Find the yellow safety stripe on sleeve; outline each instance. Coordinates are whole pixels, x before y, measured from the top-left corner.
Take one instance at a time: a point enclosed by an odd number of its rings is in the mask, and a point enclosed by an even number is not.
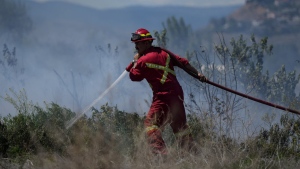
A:
[[[154,125],[146,127],[145,131],[146,129],[146,133],[147,132],[154,130],[158,130],[160,128],[156,125]]]
[[[143,37],[146,36],[151,36],[151,34],[149,33],[145,34],[138,34]]]
[[[177,137],[181,137],[191,134],[191,132],[190,128],[186,128],[186,129],[181,131],[177,133],[175,133],[176,138]]]
[[[168,73],[170,73],[174,75],[175,76],[176,76],[175,72],[171,69],[169,67],[170,60],[170,56],[168,55],[166,62],[166,66],[164,66],[156,64],[150,63],[146,63],[146,66],[150,68],[159,69],[164,71],[163,75],[160,81],[163,85],[164,84],[167,78]]]

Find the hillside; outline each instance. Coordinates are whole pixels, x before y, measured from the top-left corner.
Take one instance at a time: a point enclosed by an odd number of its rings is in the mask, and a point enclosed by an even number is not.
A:
[[[31,1],[26,2],[29,12],[29,13],[33,20],[38,24],[45,22],[51,22],[59,20],[62,21],[73,21],[80,22],[82,25],[87,24],[98,26],[104,26],[111,29],[118,30],[122,29],[124,31],[131,31],[137,29],[137,27],[145,27],[151,30],[156,30],[161,29],[162,23],[169,17],[174,16],[177,18],[181,17],[194,28],[197,28],[205,26],[211,18],[218,18],[226,16],[241,6],[213,7],[194,8],[192,7],[168,6],[151,7],[139,6],[133,6],[124,8],[116,9],[99,10],[69,3],[56,1],[43,3],[39,3]]]
[[[277,71],[283,64],[290,70],[296,70],[300,73],[299,64],[295,61],[299,59],[300,51],[300,10],[300,3],[296,0],[288,0],[284,1],[276,0],[261,1],[257,0],[248,0],[245,5],[223,18],[213,20],[209,23],[204,32],[209,30],[209,32],[222,32],[225,38],[229,40],[233,37],[237,37],[241,34],[245,35],[245,36],[253,34],[257,37],[268,37],[269,43],[274,45],[273,56],[266,58],[265,64],[268,70],[272,72]],[[218,40],[214,37],[214,41]]]
[[[228,16],[228,20],[236,22],[232,29],[245,30],[252,30],[254,33],[261,34],[273,35],[284,34],[300,33],[299,27],[300,25],[300,12],[299,10],[300,6],[300,2],[292,0],[284,1],[276,1],[267,3],[263,3],[259,1],[253,1],[248,1],[245,5],[235,12]]]

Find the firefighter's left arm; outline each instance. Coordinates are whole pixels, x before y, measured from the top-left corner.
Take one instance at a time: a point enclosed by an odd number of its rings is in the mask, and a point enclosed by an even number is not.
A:
[[[198,72],[196,68],[195,69],[192,65],[191,66],[188,62],[185,66],[187,70],[193,73],[193,74],[197,74],[200,81],[202,82],[206,82],[208,80],[202,73]]]

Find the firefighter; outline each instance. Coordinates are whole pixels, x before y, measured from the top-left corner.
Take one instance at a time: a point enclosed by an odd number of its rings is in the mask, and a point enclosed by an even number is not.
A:
[[[167,154],[166,146],[162,136],[161,129],[167,124],[169,123],[178,141],[180,146],[187,146],[191,149],[192,141],[191,132],[187,124],[186,115],[184,105],[184,96],[183,91],[176,77],[174,66],[182,67],[183,65],[188,70],[196,74],[202,82],[207,81],[206,77],[197,71],[194,67],[189,64],[188,60],[163,49],[152,45],[153,40],[156,40],[151,35],[149,31],[143,28],[141,28],[132,33],[131,41],[135,44],[135,48],[137,52],[134,56],[133,61],[125,68],[129,72],[129,76],[132,81],[141,81],[145,78],[152,89],[153,93],[152,103],[145,119],[144,124],[149,145],[154,154]]]

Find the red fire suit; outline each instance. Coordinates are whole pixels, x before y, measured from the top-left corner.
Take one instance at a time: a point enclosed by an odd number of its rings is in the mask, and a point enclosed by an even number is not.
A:
[[[144,123],[146,131],[148,137],[148,141],[153,152],[156,153],[166,154],[167,152],[164,140],[162,138],[161,130],[165,125],[169,123],[174,133],[179,140],[179,144],[185,144],[191,141],[191,136],[190,131],[186,123],[186,115],[184,106],[183,102],[184,100],[184,96],[182,88],[179,83],[176,77],[174,70],[174,66],[180,66],[175,63],[171,59],[168,53],[158,47],[151,47],[137,60],[137,64],[135,68],[131,68],[133,64],[129,64],[126,69],[129,73],[129,76],[132,81],[141,81],[144,79],[146,79],[152,89],[153,93],[153,98],[151,106],[146,116]],[[175,55],[176,59],[184,65],[188,64],[188,60]]]

